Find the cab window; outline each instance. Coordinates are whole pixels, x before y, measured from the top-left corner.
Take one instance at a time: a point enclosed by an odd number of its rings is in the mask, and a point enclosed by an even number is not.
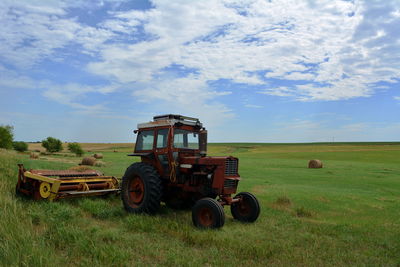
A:
[[[137,139],[136,148],[137,151],[147,150],[151,150],[153,149],[154,137],[154,131],[150,130],[148,131],[143,131],[139,132]]]
[[[167,147],[168,133],[168,129],[160,129],[162,130],[158,130],[157,139],[157,148],[163,148]]]
[[[179,129],[175,129],[174,132],[174,147],[177,148],[195,149],[199,149],[199,139],[198,134],[199,133],[186,130]]]

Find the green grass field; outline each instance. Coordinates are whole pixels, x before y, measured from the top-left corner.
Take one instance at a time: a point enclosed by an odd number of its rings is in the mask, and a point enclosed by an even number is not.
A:
[[[35,202],[18,198],[14,195],[17,178],[17,163],[23,163],[28,168],[66,169],[77,164],[81,159],[67,154],[44,156],[37,160],[30,159],[28,154],[20,154],[10,151],[0,150],[0,266],[53,266],[58,265],[107,266],[146,266],[151,265],[182,266],[237,266],[241,265],[256,266],[274,265],[283,266],[365,265],[372,266],[400,266],[400,143],[345,143],[333,144],[209,144],[209,155],[232,155],[239,158],[239,171],[243,179],[239,185],[239,191],[250,191],[258,197],[261,207],[261,215],[254,224],[243,224],[233,220],[229,208],[225,207],[226,219],[225,226],[219,230],[198,230],[191,225],[191,211],[175,211],[162,206],[159,214],[153,216],[126,214],[118,197],[62,200],[52,203],[45,201]],[[104,153],[105,167],[95,167],[108,175],[121,177],[128,166],[137,159],[125,156],[132,150],[130,145],[110,144],[95,145],[85,144],[84,149]],[[316,158],[324,163],[323,169],[307,169],[308,160]]]

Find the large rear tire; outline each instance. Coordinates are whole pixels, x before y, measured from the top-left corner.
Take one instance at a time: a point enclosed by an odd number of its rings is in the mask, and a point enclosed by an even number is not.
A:
[[[219,228],[223,226],[225,221],[225,215],[224,210],[222,206],[219,202],[214,199],[210,198],[204,198],[197,201],[192,210],[192,220],[194,225],[199,228],[207,228],[212,229]]]
[[[158,211],[160,206],[161,192],[161,181],[159,175],[153,167],[140,161],[139,163],[135,163],[128,167],[122,179],[121,192],[121,197],[124,207],[128,212],[135,213],[144,213],[153,214]]]
[[[253,194],[246,192],[241,192],[234,197],[234,199],[241,198],[241,202],[236,202],[231,205],[231,212],[233,217],[237,220],[243,222],[252,222],[256,221],[259,216],[260,212],[260,207],[259,203],[257,199]]]

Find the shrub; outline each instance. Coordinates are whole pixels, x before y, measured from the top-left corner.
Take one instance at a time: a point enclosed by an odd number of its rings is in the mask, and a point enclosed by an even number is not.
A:
[[[0,148],[11,149],[13,145],[13,127],[8,125],[4,125],[6,126],[0,126]]]
[[[13,142],[13,146],[14,150],[21,152],[27,151],[28,149],[28,144],[22,141],[15,141],[17,142]]]
[[[68,146],[68,150],[70,150],[73,154],[74,152],[77,156],[81,156],[85,153],[84,152],[80,144],[78,143],[69,143]]]
[[[47,151],[52,153],[54,152],[58,152],[62,150],[63,149],[62,144],[62,142],[58,139],[52,137],[48,137],[48,138],[42,141],[42,145]]]

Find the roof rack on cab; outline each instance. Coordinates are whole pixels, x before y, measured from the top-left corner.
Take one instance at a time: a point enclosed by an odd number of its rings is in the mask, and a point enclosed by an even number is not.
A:
[[[196,118],[185,116],[180,115],[176,114],[165,114],[167,115],[162,115],[154,116],[153,119],[154,121],[163,120],[171,119],[180,120],[184,120],[191,121],[200,122],[198,118]]]
[[[149,128],[161,126],[165,126],[169,125],[171,126],[175,125],[177,126],[182,125],[186,125],[202,128],[202,123],[198,120],[200,119],[196,118],[175,114],[167,114],[163,115],[154,116],[153,121],[145,123],[142,123],[138,124],[138,129],[145,128]]]

